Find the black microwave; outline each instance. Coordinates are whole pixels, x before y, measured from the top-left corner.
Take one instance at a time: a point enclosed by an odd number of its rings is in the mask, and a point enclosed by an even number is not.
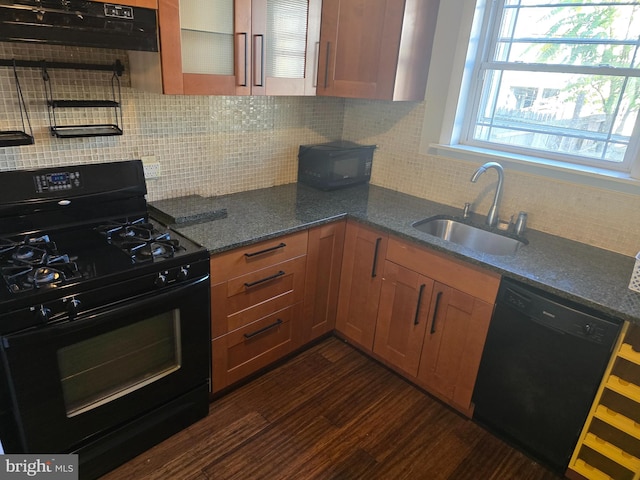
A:
[[[371,176],[373,153],[376,147],[375,145],[360,145],[352,142],[341,141],[329,143],[312,145],[303,145],[299,146],[298,163],[298,181],[305,184],[324,190],[331,190],[368,182]]]

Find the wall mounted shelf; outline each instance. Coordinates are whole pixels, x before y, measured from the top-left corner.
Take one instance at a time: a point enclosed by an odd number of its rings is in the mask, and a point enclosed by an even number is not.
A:
[[[121,74],[121,70],[115,67],[120,63],[118,61],[113,69],[111,81],[112,98],[108,100],[68,100],[54,99],[51,79],[47,71],[48,65],[43,66],[42,73],[44,83],[48,109],[50,129],[52,135],[59,138],[72,138],[123,135],[122,127],[121,91],[119,78]],[[88,109],[91,108],[113,108],[114,123],[110,124],[101,123],[80,125],[58,125],[57,109]]]
[[[11,65],[13,68],[16,90],[19,105],[19,109],[22,123],[22,131],[14,130],[0,131],[0,147],[19,146],[34,144],[33,134],[24,99],[17,74],[16,66],[16,62],[12,61]],[[25,122],[25,118],[29,129],[30,133],[26,133]]]
[[[16,68],[37,68],[42,69],[48,108],[50,128],[52,136],[64,138],[123,135],[122,127],[121,92],[119,79],[124,71],[124,66],[120,60],[116,60],[113,64],[90,64],[67,62],[55,62],[8,59],[0,59],[0,67],[13,67],[23,127],[23,131],[15,130],[0,131],[0,147],[27,145],[34,143],[32,130],[18,78]],[[104,71],[113,72],[111,83],[112,91],[112,100],[54,100],[48,69],[66,69]],[[114,124],[66,125],[58,125],[55,110],[60,109],[71,109],[74,108],[113,108],[115,120]],[[25,118],[30,132],[26,134]]]

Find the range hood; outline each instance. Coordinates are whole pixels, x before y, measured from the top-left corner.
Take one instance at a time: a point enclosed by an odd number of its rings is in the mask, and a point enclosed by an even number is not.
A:
[[[65,45],[129,50],[158,51],[156,11],[152,9],[84,0],[26,0],[11,2],[0,0],[0,41],[27,42],[42,44]]]

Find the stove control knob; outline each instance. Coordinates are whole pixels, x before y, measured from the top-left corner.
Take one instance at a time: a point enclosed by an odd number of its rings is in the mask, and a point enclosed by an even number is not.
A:
[[[188,267],[181,267],[178,273],[177,274],[177,279],[181,281],[187,279],[189,275],[189,272]]]
[[[154,282],[154,285],[159,288],[164,287],[167,283],[167,278],[165,274],[161,273],[159,273]]]
[[[35,315],[37,320],[42,323],[46,323],[49,319],[51,315],[51,309],[44,306],[45,305],[40,305],[40,307],[35,309]]]
[[[78,315],[80,309],[81,303],[80,301],[74,298],[67,302],[67,311],[69,315],[70,318],[73,319]]]
[[[595,328],[593,325],[586,323],[588,324],[584,324],[582,328],[585,335],[589,336],[595,333]]]

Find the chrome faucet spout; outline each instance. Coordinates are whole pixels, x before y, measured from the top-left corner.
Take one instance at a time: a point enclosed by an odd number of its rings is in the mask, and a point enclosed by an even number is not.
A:
[[[498,175],[498,181],[492,206],[488,212],[486,222],[489,226],[493,227],[497,226],[499,220],[498,213],[499,203],[501,199],[504,179],[504,171],[502,165],[496,162],[487,162],[475,171],[471,178],[471,183],[476,183],[477,180],[483,173],[492,168],[496,170]]]

